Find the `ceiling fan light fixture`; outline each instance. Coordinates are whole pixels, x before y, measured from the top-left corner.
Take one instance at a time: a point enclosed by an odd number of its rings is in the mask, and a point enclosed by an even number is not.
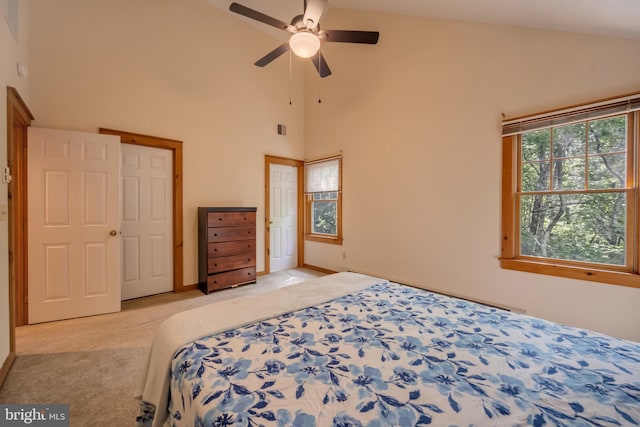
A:
[[[289,43],[291,49],[298,57],[307,58],[314,56],[318,51],[321,43],[318,37],[314,34],[308,31],[299,31],[291,36]]]

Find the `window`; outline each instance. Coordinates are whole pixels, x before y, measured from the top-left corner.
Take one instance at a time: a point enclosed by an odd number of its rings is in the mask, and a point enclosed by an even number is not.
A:
[[[635,287],[640,287],[640,235],[639,130],[640,93],[619,98],[503,122],[502,243],[501,267],[505,268]]]
[[[324,159],[305,163],[305,239],[337,244],[342,244],[341,208],[342,204],[341,178],[342,157],[334,157],[329,159]]]

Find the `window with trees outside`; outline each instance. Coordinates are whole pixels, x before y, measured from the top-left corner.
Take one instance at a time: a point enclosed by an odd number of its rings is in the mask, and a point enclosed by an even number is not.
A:
[[[503,122],[502,236],[501,267],[510,269],[636,287],[640,287],[640,141],[640,92],[611,99]]]
[[[342,195],[341,180],[342,158],[340,156],[305,163],[305,239],[310,240],[338,244],[342,244],[342,230],[341,217]]]

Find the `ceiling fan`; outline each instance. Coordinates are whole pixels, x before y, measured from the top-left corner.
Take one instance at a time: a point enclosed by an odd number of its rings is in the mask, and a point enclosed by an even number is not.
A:
[[[319,22],[326,9],[328,0],[303,0],[304,4],[304,13],[294,17],[289,24],[237,3],[233,2],[229,7],[231,11],[282,30],[292,34],[288,42],[284,43],[255,62],[256,66],[263,67],[290,50],[299,57],[311,59],[321,77],[331,76],[331,71],[320,50],[321,42],[333,42],[371,44],[376,44],[380,33],[373,31],[341,30],[324,30],[320,28]]]

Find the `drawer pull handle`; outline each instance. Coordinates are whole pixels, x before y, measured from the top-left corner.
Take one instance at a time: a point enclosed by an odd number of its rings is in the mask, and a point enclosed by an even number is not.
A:
[[[216,233],[214,233],[214,237],[217,237],[219,235]]]
[[[221,217],[219,217],[218,220],[221,221],[224,219]]]

